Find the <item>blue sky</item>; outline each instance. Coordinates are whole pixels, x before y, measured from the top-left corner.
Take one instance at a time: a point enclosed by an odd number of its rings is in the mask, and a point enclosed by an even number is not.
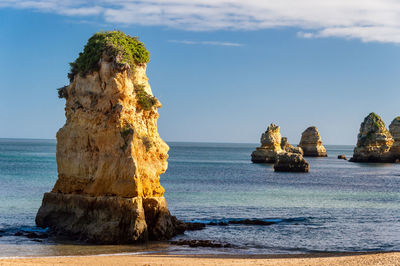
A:
[[[373,111],[380,114],[388,126],[394,117],[400,115],[400,27],[399,6],[391,1],[325,1],[326,5],[315,5],[318,1],[297,1],[283,0],[279,2],[253,0],[243,4],[239,1],[202,1],[165,0],[139,1],[116,1],[106,0],[91,2],[68,0],[61,4],[54,1],[5,1],[0,2],[0,137],[33,138],[54,138],[57,131],[64,123],[64,101],[57,98],[56,88],[67,84],[68,63],[74,60],[92,34],[100,30],[119,29],[130,35],[139,36],[151,53],[148,74],[154,94],[163,103],[158,124],[161,137],[168,141],[245,142],[256,143],[270,122],[281,125],[281,133],[295,145],[299,140],[301,132],[310,125],[318,126],[325,144],[355,144],[360,124],[366,115]]]

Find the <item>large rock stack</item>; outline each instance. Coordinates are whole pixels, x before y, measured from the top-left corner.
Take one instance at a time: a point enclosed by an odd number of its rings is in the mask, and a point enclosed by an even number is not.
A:
[[[322,141],[319,133],[316,127],[314,126],[310,126],[312,127],[307,128],[302,134],[300,142],[298,146],[302,148],[304,156],[307,157],[327,157],[326,148],[322,145]]]
[[[261,146],[257,148],[251,155],[252,162],[257,163],[273,163],[276,161],[277,155],[284,152],[281,147],[281,140],[280,127],[272,123],[262,135],[260,140]]]
[[[396,117],[391,123],[389,127],[389,131],[392,137],[394,142],[390,150],[390,156],[392,159],[392,161],[400,161],[400,117]]]
[[[251,154],[252,160],[255,163],[274,163],[274,167],[275,171],[288,172],[309,172],[309,165],[303,157],[302,154],[302,149],[298,147],[293,147],[288,141],[286,137],[281,138],[280,127],[272,123],[267,129],[261,136],[261,146],[259,147]]]
[[[360,131],[358,135],[358,139],[357,144],[354,150],[353,156],[349,161],[356,162],[392,162],[393,160],[392,156],[390,153],[391,148],[394,142],[391,134],[386,128],[385,124],[382,120],[378,115],[374,113],[370,113],[364,120],[361,124]],[[397,122],[394,122],[392,126],[393,133],[397,134]]]
[[[170,238],[182,230],[182,223],[170,214],[163,196],[164,191],[159,181],[160,175],[166,171],[169,146],[160,138],[157,129],[158,108],[162,105],[153,95],[145,73],[149,55],[143,44],[136,39],[117,31],[98,33],[91,37],[83,52],[71,66],[70,81],[68,86],[59,89],[59,96],[66,99],[66,124],[57,132],[57,155],[58,179],[52,191],[44,194],[42,205],[37,213],[36,222],[38,226],[51,228],[53,232],[99,243],[129,243],[147,240],[160,240]]]

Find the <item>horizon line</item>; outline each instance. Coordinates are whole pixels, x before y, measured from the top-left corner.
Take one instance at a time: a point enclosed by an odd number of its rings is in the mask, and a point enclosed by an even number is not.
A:
[[[167,140],[164,140],[165,142],[170,143],[192,143],[219,144],[250,144],[259,145],[259,143],[251,142],[230,142],[210,141],[181,141],[175,140],[171,141]],[[0,137],[0,140],[46,140],[57,141],[56,138],[24,138],[6,137]],[[349,146],[356,146],[352,144],[322,144],[325,145],[332,146],[336,145]]]

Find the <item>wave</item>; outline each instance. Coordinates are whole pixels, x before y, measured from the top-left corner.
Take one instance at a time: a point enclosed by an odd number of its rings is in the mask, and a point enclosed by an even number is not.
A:
[[[183,222],[190,223],[199,223],[207,225],[218,225],[222,226],[230,224],[234,224],[255,225],[269,225],[281,223],[293,223],[306,222],[312,218],[310,217],[295,217],[291,218],[232,218],[210,219],[195,219]]]
[[[37,233],[44,234],[49,232],[50,228],[42,228],[34,226],[19,226],[17,227],[1,227],[0,230],[0,235],[4,236],[8,236],[12,235],[15,236],[15,234],[21,233],[22,236],[24,232],[25,233]]]

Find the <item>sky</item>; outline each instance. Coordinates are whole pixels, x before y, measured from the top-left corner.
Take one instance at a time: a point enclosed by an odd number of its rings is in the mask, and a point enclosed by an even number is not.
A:
[[[318,127],[324,144],[344,144],[355,145],[361,121],[371,112],[375,112],[382,117],[387,126],[400,112],[400,2],[392,0],[278,0],[147,0],[104,0],[92,1],[70,0],[59,1],[43,0],[0,0],[0,138],[45,138],[54,139],[57,131],[65,123],[64,108],[65,101],[57,98],[57,88],[68,84],[69,62],[74,61],[91,35],[98,31],[119,29],[132,36],[139,36],[152,55],[147,70],[153,92],[163,105],[158,122],[160,136],[167,141],[224,142],[258,143],[262,132],[273,122],[281,127],[281,134],[287,137],[292,144],[297,144],[303,131],[310,126]]]

